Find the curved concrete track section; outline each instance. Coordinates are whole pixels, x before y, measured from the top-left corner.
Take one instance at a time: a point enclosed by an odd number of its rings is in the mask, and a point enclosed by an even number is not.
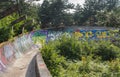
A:
[[[34,70],[35,68],[34,64],[35,66],[34,62],[35,64],[34,60],[35,62],[35,56],[38,52],[40,50],[36,49],[32,49],[30,51],[29,49],[29,53],[28,51],[27,53],[22,55],[22,57],[19,57],[21,58],[15,60],[10,66],[8,66],[7,70],[3,71],[5,72],[0,73],[0,77],[29,77],[27,76],[26,75],[28,68],[30,70],[29,67],[30,64],[32,63],[33,66],[32,66],[31,70]],[[31,73],[28,74],[32,76],[28,76],[31,77],[37,77],[32,75],[35,75],[35,71],[30,71]]]

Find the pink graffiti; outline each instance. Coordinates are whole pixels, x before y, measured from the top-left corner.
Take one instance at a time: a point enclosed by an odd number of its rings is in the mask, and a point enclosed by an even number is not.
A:
[[[3,71],[6,67],[2,62],[0,59],[0,71]]]
[[[7,64],[8,64],[6,57],[5,58],[3,48],[0,48],[0,59],[2,62],[2,63],[6,65]]]

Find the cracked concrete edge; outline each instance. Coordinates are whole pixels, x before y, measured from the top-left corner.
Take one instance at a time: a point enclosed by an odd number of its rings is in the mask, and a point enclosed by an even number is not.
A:
[[[43,77],[52,77],[52,74],[51,76],[50,72],[47,67],[44,61],[40,52],[38,54],[37,52],[36,59],[37,67],[40,75],[38,76]]]

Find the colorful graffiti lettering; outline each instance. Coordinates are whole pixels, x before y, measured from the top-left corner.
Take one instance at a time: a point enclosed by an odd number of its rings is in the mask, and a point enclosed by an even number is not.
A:
[[[15,40],[13,43],[8,43],[1,47],[0,50],[0,71],[2,71],[6,68],[6,64],[7,66],[12,60],[13,62],[13,59],[19,58],[22,54],[23,53],[31,48],[33,44],[32,40],[30,36],[30,34],[25,34],[27,35],[24,35],[16,39]]]
[[[48,31],[48,34],[47,41],[52,40],[58,39],[63,33],[62,31]]]
[[[27,51],[32,48],[33,44],[34,46],[31,36],[31,34],[27,34],[25,35],[24,35],[15,39],[12,43],[10,42],[8,42],[0,48],[0,72],[7,68],[6,66],[12,61],[14,61],[12,60],[18,58],[26,51]]]
[[[46,42],[44,41],[48,38],[47,37],[48,32],[45,30],[40,30],[32,32],[31,31],[31,36],[33,37],[31,37],[34,42],[34,43],[38,44],[41,43],[42,44]]]
[[[75,36],[75,38],[79,39],[83,39],[81,38],[86,39],[96,40],[103,39],[110,39],[111,36],[110,31],[106,30],[82,30],[76,29],[78,30],[71,29],[67,29],[63,31],[58,31],[48,30],[44,30],[46,31],[42,30],[36,31],[32,33],[32,37],[34,41],[36,40],[40,40],[38,41],[42,40],[41,41],[40,44],[42,41],[42,44],[44,40],[44,43],[46,38],[46,42],[51,41],[49,40],[54,40],[60,38],[61,35],[63,34],[67,34],[68,38],[69,37],[73,35]]]
[[[4,54],[7,60],[10,61],[11,61],[14,56],[13,57],[14,54],[13,49],[10,44],[10,43],[4,46]]]
[[[78,29],[75,33],[75,36],[78,38],[82,38],[95,39],[103,39],[111,37],[109,35],[109,31],[105,30],[79,30],[78,32]]]
[[[13,43],[13,50],[15,53],[15,57],[18,58],[23,54],[20,53],[23,53],[29,49],[30,49],[30,48],[33,44],[31,37],[31,35],[29,34],[25,35],[24,35],[16,39],[15,40]]]
[[[83,35],[81,32],[75,32],[74,34],[76,38],[80,38],[84,36]]]

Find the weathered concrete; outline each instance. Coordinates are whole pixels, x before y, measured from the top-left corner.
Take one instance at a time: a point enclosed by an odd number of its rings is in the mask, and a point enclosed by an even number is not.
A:
[[[31,61],[29,65],[27,70],[26,75],[25,77],[38,77],[36,76],[41,77],[37,75],[40,75],[36,73],[38,70],[36,70],[36,54]]]
[[[37,54],[38,51],[38,49],[32,49],[28,52],[26,54],[22,55],[22,57],[20,57],[20,58],[15,60],[15,62],[13,62],[13,64],[11,64],[11,66],[8,66],[7,70],[5,70],[3,73],[0,73],[0,77],[26,77],[26,72],[27,72],[27,70],[29,67],[28,67],[29,66],[29,62],[30,64],[33,63],[33,64],[32,64],[33,66],[30,68],[35,69],[34,64],[36,63],[34,61],[35,61],[35,55]],[[35,71],[31,72],[31,74],[30,74],[31,76],[28,77],[36,77],[36,76],[33,76]],[[32,60],[32,63],[31,60]],[[30,62],[31,62],[31,63]],[[33,62],[34,62],[34,63]],[[33,75],[32,74],[33,74]]]
[[[40,53],[40,52],[36,54],[31,61],[29,65],[28,69],[26,73],[26,77],[52,77],[45,63],[44,62],[44,61],[41,54]]]
[[[39,71],[38,71],[40,75],[40,77],[52,77],[43,59],[41,53],[38,53],[36,57],[37,66]]]

